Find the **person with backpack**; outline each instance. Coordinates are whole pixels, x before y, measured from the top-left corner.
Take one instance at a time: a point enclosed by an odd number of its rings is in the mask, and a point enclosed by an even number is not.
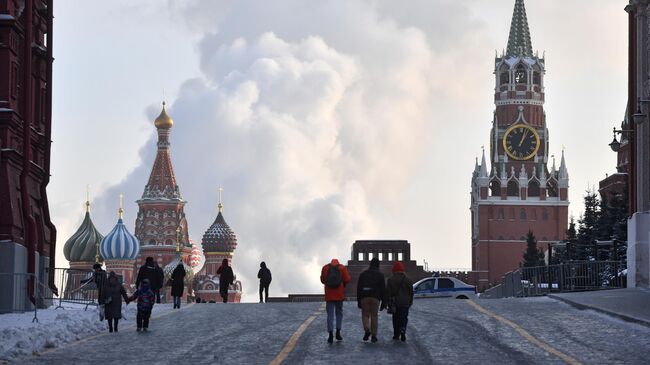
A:
[[[261,262],[257,277],[258,277],[260,281],[259,286],[259,293],[260,303],[268,302],[268,292],[270,284],[272,280],[272,276],[270,271],[266,266],[265,262]],[[263,291],[265,293],[263,302]]]
[[[372,336],[372,344],[378,341],[377,337],[378,323],[378,310],[385,308],[383,303],[385,287],[385,280],[384,276],[379,270],[380,263],[378,258],[374,257],[370,262],[370,267],[359,275],[357,287],[357,303],[359,308],[362,309],[362,323],[365,331],[363,340],[368,341],[369,337]],[[380,307],[380,301],[382,302]]]
[[[228,294],[229,286],[234,283],[234,274],[232,269],[229,265],[229,260],[224,258],[221,265],[218,269],[216,273],[220,275],[219,280],[220,294],[223,300],[223,303],[227,303],[228,299]]]
[[[393,339],[395,340],[400,339],[405,342],[406,338],[405,333],[408,320],[409,309],[413,303],[413,283],[405,274],[404,266],[400,261],[396,261],[392,268],[393,275],[389,278],[386,287],[386,301],[389,307],[389,311],[393,316],[393,328],[394,332]]]
[[[149,321],[154,303],[155,303],[155,295],[153,291],[150,287],[150,283],[149,279],[143,279],[140,284],[140,288],[130,297],[128,299],[127,304],[137,299],[137,317],[136,315],[137,332],[143,331],[144,332],[148,331]]]
[[[108,323],[109,332],[118,332],[118,325],[119,321],[122,317],[121,308],[122,310],[122,297],[128,304],[128,297],[126,292],[114,271],[110,271],[107,281],[102,292],[105,318]]]
[[[181,299],[183,295],[184,289],[184,279],[186,275],[186,272],[182,262],[180,262],[176,267],[172,273],[171,278],[171,294],[173,298],[173,309],[180,309],[181,305]]]
[[[341,333],[343,310],[343,302],[345,299],[345,287],[351,280],[350,276],[346,267],[340,264],[338,260],[334,258],[330,263],[323,266],[321,272],[320,281],[324,284],[327,318],[327,327],[329,335],[328,340],[328,344],[333,342],[334,316],[336,313],[336,341],[343,341]]]

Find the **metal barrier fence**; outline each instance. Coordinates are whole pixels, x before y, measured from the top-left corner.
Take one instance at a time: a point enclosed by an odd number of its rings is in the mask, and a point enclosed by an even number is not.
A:
[[[0,295],[0,313],[10,313],[34,311],[34,316],[31,322],[38,322],[37,313],[39,307],[32,302],[30,292],[30,285],[33,285],[34,291],[34,300],[36,304],[42,302],[40,286],[37,275],[29,273],[0,273],[0,288],[2,288],[2,295]]]
[[[87,310],[88,306],[98,304],[98,293],[97,286],[93,279],[93,271],[91,270],[62,268],[54,268],[54,281],[59,289],[59,294],[46,299],[51,299],[57,304],[56,309],[63,308],[63,302],[72,303],[85,305]]]
[[[571,262],[555,265],[521,268],[505,275],[501,284],[487,290],[480,296],[484,298],[493,298],[539,296],[554,292],[588,291],[626,287],[626,264],[619,261],[582,261],[580,262]]]

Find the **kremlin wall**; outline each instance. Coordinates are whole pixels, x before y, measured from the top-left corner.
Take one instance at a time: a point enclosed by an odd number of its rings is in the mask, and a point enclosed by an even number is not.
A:
[[[79,228],[65,243],[63,250],[71,269],[91,270],[95,263],[102,263],[108,272],[112,271],[121,276],[125,287],[134,290],[137,272],[147,257],[153,257],[155,262],[163,269],[165,280],[161,293],[163,300],[169,300],[171,288],[166,285],[173,271],[178,264],[183,264],[186,272],[184,297],[199,298],[203,301],[223,301],[219,292],[219,277],[217,273],[223,259],[232,260],[237,243],[236,235],[225,221],[221,199],[221,189],[219,193],[218,214],[214,222],[205,232],[200,245],[196,245],[189,237],[188,224],[184,210],[185,204],[175,177],[171,158],[169,137],[174,122],[167,112],[163,101],[162,111],[154,122],[158,135],[157,150],[156,157],[142,196],[137,202],[139,209],[136,219],[134,234],[130,233],[123,221],[123,207],[121,196],[117,222],[113,229],[105,236],[96,229],[90,215],[90,202],[87,198],[85,216]],[[241,281],[236,280],[228,289],[228,302],[240,302],[242,291]]]

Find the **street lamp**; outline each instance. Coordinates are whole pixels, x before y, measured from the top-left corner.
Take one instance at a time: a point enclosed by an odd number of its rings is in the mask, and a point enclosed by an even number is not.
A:
[[[609,145],[612,150],[612,151],[617,152],[620,150],[621,143],[617,140],[616,136],[617,132],[618,134],[627,133],[632,133],[635,131],[633,130],[617,130],[614,126],[613,131],[613,136],[614,134],[613,140]]]

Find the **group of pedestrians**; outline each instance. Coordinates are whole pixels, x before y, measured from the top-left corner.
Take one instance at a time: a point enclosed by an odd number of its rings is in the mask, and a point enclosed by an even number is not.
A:
[[[379,268],[380,264],[379,258],[374,257],[370,263],[370,267],[359,275],[357,286],[357,304],[361,311],[362,322],[364,330],[363,341],[377,342],[378,324],[378,312],[387,308],[387,313],[392,314],[393,334],[393,340],[406,341],[406,331],[409,309],[413,302],[413,292],[412,281],[405,275],[403,263],[396,261],[392,268],[392,276],[386,281]],[[335,337],[338,342],[343,340],[341,333],[343,313],[343,302],[345,298],[345,286],[349,284],[351,279],[347,268],[336,259],[332,259],[330,263],[322,267],[320,279],[324,285],[327,316],[328,343],[332,343]]]

